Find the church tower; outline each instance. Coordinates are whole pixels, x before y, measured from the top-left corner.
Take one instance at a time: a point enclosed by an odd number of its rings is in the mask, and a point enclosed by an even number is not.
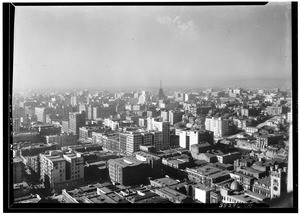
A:
[[[164,100],[165,96],[162,88],[162,81],[160,81],[160,87],[158,95],[158,99],[160,100]]]
[[[271,180],[271,199],[276,198],[277,198],[281,195],[282,185],[282,170],[279,168],[278,170],[272,171],[270,176]]]

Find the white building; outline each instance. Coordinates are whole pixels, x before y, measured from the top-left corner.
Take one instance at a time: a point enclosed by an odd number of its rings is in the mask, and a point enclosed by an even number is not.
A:
[[[229,121],[226,119],[222,119],[221,117],[217,118],[213,117],[214,118],[206,118],[205,121],[205,129],[214,132],[214,136],[217,137],[222,137],[228,135],[229,129]]]
[[[197,187],[195,187],[195,200],[197,200],[201,202],[202,203],[210,203],[210,194],[213,189],[209,187],[202,185],[197,185]]]

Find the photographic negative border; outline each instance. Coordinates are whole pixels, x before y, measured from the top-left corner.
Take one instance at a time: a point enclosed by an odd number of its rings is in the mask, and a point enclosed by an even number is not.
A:
[[[150,2],[108,2],[96,3],[92,2],[80,3],[63,2],[57,3],[44,2],[46,3],[3,3],[3,96],[3,150],[3,206],[4,212],[69,212],[82,212],[86,213],[93,212],[114,212],[131,213],[141,212],[152,213],[175,212],[194,213],[209,212],[242,213],[240,212],[255,213],[260,212],[267,213],[298,212],[298,142],[298,109],[298,99],[298,37],[297,33],[298,27],[298,2],[291,2],[292,26],[292,82],[293,96],[292,100],[293,122],[293,148],[293,169],[294,189],[293,196],[288,196],[288,198],[293,198],[294,208],[275,208],[263,207],[252,205],[248,205],[196,204],[165,204],[161,205],[147,204],[129,204],[131,205],[124,204],[120,205],[114,204],[103,204],[99,205],[95,204],[45,204],[41,203],[37,204],[13,204],[13,199],[11,193],[13,192],[11,175],[12,169],[11,160],[12,162],[12,153],[10,147],[12,140],[11,134],[12,128],[12,89],[13,67],[14,29],[14,17],[15,11],[18,6],[125,6],[213,6],[239,6],[264,5],[268,2]]]

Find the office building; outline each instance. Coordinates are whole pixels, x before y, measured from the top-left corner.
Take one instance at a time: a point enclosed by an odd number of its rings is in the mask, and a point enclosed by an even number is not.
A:
[[[37,117],[37,121],[39,122],[46,123],[46,116],[47,114],[51,114],[53,113],[53,109],[49,107],[35,107],[35,114]]]
[[[214,117],[210,118],[206,118],[205,123],[205,129],[210,131],[214,132],[214,136],[217,137],[221,137],[225,136],[229,134],[229,121],[226,119],[222,119],[221,117],[217,118]]]
[[[126,186],[135,185],[137,185],[145,182],[148,172],[148,168],[149,168],[146,162],[144,162],[140,161],[133,157],[122,157],[124,158],[112,159],[107,162],[108,163],[109,175],[110,179],[112,182],[116,182]]]
[[[13,161],[13,183],[19,183],[23,181],[24,164],[23,163],[21,159],[19,158],[14,158]]]
[[[63,154],[63,158],[65,159],[66,163],[66,180],[78,180],[82,183],[84,179],[84,159],[79,153],[77,154],[68,152]]]
[[[19,133],[20,131],[20,118],[18,118],[14,117],[13,120],[13,132],[15,133]]]
[[[62,152],[60,151],[50,151],[46,154],[40,154],[40,177],[41,179],[44,183],[46,187],[48,186],[52,188],[55,188],[56,184],[62,182],[66,181],[66,161],[62,156]]]
[[[178,122],[182,121],[182,117],[184,113],[180,111],[169,111],[169,120],[168,120],[170,123],[170,125],[173,125]]]
[[[78,112],[70,112],[69,115],[69,132],[74,134],[75,135],[79,136],[79,128],[85,125],[85,118],[83,114]]]
[[[170,144],[170,123],[168,122],[153,121],[155,120],[153,118],[151,123],[152,129],[150,130],[155,130],[160,131],[162,132],[163,142],[162,144],[162,148],[169,148]]]
[[[143,144],[142,136],[140,132],[128,132],[126,142],[126,153],[130,155],[137,151],[139,151],[139,146]]]

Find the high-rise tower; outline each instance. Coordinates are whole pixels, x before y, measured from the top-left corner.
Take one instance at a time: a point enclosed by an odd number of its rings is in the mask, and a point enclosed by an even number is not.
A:
[[[163,100],[165,97],[162,87],[162,81],[160,81],[160,87],[158,96],[159,100]]]

